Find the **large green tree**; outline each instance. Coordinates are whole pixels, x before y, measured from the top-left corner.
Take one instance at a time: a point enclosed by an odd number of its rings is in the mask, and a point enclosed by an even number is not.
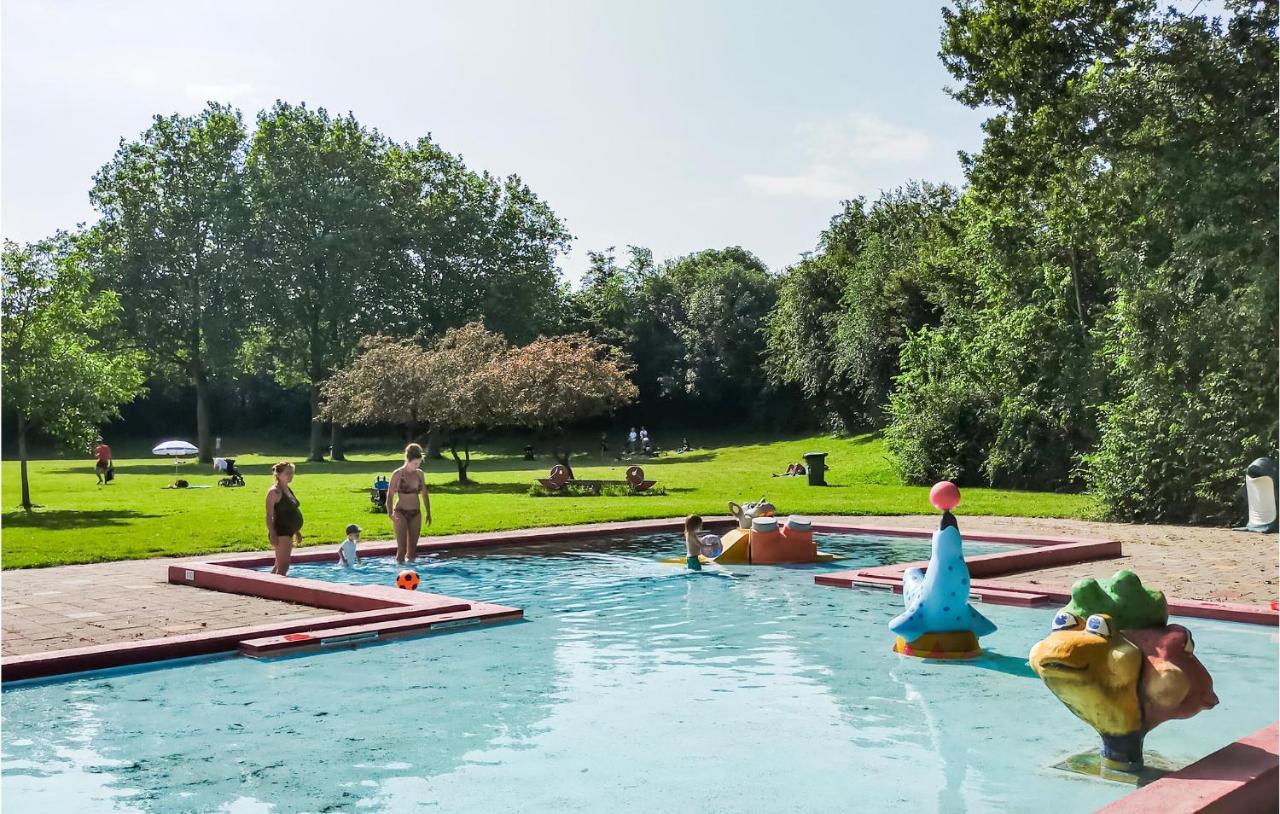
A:
[[[758,417],[762,393],[769,384],[761,369],[766,340],[766,319],[776,300],[775,281],[761,261],[742,247],[707,250],[655,265],[651,251],[631,245],[625,265],[619,262],[613,248],[589,254],[590,266],[573,298],[577,326],[595,338],[625,352],[634,362],[640,401],[650,413],[660,410],[688,421],[721,421],[726,409],[738,417]],[[687,412],[695,404],[698,412]]]
[[[1229,516],[1242,463],[1273,448],[1276,429],[1276,3],[1228,2],[1226,24],[1147,2],[1022,3],[1011,0],[963,1],[944,15],[942,58],[960,84],[953,92],[964,104],[991,108],[981,152],[967,159],[969,182],[957,233],[970,290],[946,308],[940,326],[911,336],[902,353],[889,438],[907,477],[918,480],[945,473],[1011,485],[1058,486],[1085,479],[1114,516],[1136,519],[1209,519]]]
[[[392,145],[387,154],[396,243],[395,261],[400,264],[407,284],[402,318],[411,329],[433,335],[478,319],[513,342],[527,342],[561,318],[556,314],[561,305],[557,256],[567,249],[570,237],[560,219],[516,176],[501,178],[468,169],[462,160],[425,138],[412,145]]]
[[[243,176],[246,136],[239,112],[213,103],[197,116],[158,116],[138,140],[122,142],[113,159],[96,174],[91,197],[103,215],[101,227],[105,241],[100,257],[106,273],[101,283],[119,293],[125,327],[148,352],[153,368],[162,374],[176,370],[195,388],[197,443],[202,461],[212,461],[210,414],[210,377],[232,369],[246,312],[245,234],[248,221]]]
[[[308,387],[311,406],[310,460],[324,459],[320,400],[322,383],[352,355],[361,337],[401,320],[404,300],[413,296],[393,257],[395,231],[388,186],[387,143],[381,135],[362,126],[352,115],[332,117],[324,110],[280,102],[259,116],[246,163],[257,274],[252,289],[259,322],[248,355],[266,366],[283,385]],[[340,425],[334,425],[333,456],[341,458]]]
[[[1080,91],[1085,104],[1104,109],[1124,137],[1105,144],[1104,153],[1111,164],[1108,216],[1117,226],[1106,258],[1116,294],[1110,317],[1099,332],[1100,357],[1116,383],[1114,398],[1103,407],[1098,450],[1085,458],[1090,485],[1117,516],[1144,520],[1184,518],[1227,521],[1239,518],[1238,490],[1243,466],[1252,458],[1275,451],[1278,413],[1277,305],[1280,243],[1277,239],[1277,124],[1277,4],[1232,2],[1226,27],[1195,17],[1167,14],[1153,37],[1138,42],[1129,54],[1132,70],[1091,74]]]
[[[23,509],[31,511],[32,505],[28,474],[28,439],[36,430],[72,449],[87,450],[101,424],[119,415],[119,407],[143,392],[142,354],[132,349],[107,345],[103,340],[120,316],[119,300],[112,292],[95,292],[84,239],[61,233],[51,239],[23,246],[5,241],[3,255],[2,391],[5,406],[16,418]]]

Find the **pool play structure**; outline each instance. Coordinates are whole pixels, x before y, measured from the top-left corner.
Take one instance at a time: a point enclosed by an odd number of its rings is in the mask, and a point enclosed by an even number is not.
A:
[[[762,496],[757,502],[743,504],[730,501],[728,505],[737,525],[719,537],[719,554],[712,557],[699,556],[700,564],[739,565],[787,565],[829,562],[838,559],[838,555],[819,551],[814,540],[812,521],[808,518],[793,515],[780,522],[775,506]],[[663,558],[664,563],[685,564],[685,557]]]
[[[421,548],[418,590],[399,590],[393,544],[362,543],[358,568],[340,568],[331,549],[299,551],[290,577],[271,576],[269,556],[243,555],[173,563],[171,583],[283,599],[334,609],[332,616],[157,640],[4,659],[4,797],[19,810],[146,810],[414,810],[419,803],[450,811],[521,810],[974,810],[1135,811],[1252,810],[1276,788],[1276,613],[1265,608],[1164,598],[1099,604],[1098,595],[1134,596],[1127,577],[1072,591],[1001,580],[1018,571],[1119,556],[1114,541],[966,533],[971,597],[992,625],[979,654],[964,662],[905,656],[888,645],[885,625],[903,612],[907,586],[924,591],[943,531],[888,530],[849,520],[813,518],[811,542],[842,559],[772,569],[720,564],[721,580],[657,562],[681,548],[680,519],[437,537]],[[1046,687],[1025,656],[1034,645],[1069,630],[1084,635],[1091,617],[1110,616],[1148,659],[1124,691],[1145,692],[1144,748],[1176,771],[1139,788],[1055,768],[1066,756],[1096,750],[1098,736]],[[1194,615],[1196,661],[1211,670],[1216,705],[1191,718],[1155,728],[1205,699],[1180,635]],[[735,783],[707,783],[698,755],[721,754],[734,746]],[[1184,701],[1158,709],[1149,700],[1167,697],[1171,669],[1187,677]],[[708,519],[708,528],[743,531],[739,517]],[[1085,621],[1086,628],[1060,627],[1063,611]]]
[[[979,637],[994,633],[997,627],[969,604],[970,575],[962,553],[962,541],[957,522],[951,511],[960,503],[960,492],[954,484],[944,481],[935,485],[930,492],[930,502],[943,513],[939,529],[932,535],[930,560],[925,568],[914,567],[906,569],[902,575],[905,610],[889,623],[890,630],[898,635],[893,650],[906,655],[938,659],[971,659],[980,655]]]
[[[1073,587],[1071,602],[1054,616],[1052,632],[1030,650],[1030,664],[1049,689],[1078,717],[1093,727],[1101,737],[1100,769],[1139,776],[1144,768],[1143,743],[1149,731],[1168,720],[1189,718],[1219,704],[1209,672],[1195,654],[1194,638],[1185,626],[1168,623],[1168,605],[1163,593],[1146,589],[1133,571],[1118,571],[1110,580],[1083,579]]]
[[[1280,528],[1280,478],[1277,474],[1277,466],[1275,461],[1266,457],[1255,459],[1246,469],[1245,488],[1248,512],[1246,524],[1235,530],[1260,533],[1276,533]]]

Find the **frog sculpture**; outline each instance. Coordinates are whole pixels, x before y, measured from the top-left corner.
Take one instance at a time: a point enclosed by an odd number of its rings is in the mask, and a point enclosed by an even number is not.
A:
[[[1218,704],[1211,675],[1195,655],[1195,643],[1188,628],[1168,622],[1168,604],[1162,592],[1146,589],[1132,571],[1120,571],[1108,580],[1083,579],[1073,587],[1071,601],[1055,615],[1049,635],[1032,647],[1030,664],[1046,685],[1075,715],[1093,727],[1100,734],[1102,767],[1113,771],[1137,773],[1144,768],[1143,745],[1146,734],[1157,725],[1173,719],[1188,718]]]

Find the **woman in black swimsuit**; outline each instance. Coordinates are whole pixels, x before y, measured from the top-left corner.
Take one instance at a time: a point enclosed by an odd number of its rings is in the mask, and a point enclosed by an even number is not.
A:
[[[273,466],[275,481],[266,494],[266,523],[270,542],[275,552],[276,561],[271,573],[286,576],[289,569],[293,545],[301,543],[303,518],[299,507],[300,503],[290,487],[294,474],[294,463],[280,462]]]
[[[387,510],[392,522],[397,544],[396,563],[413,562],[416,558],[424,511],[426,524],[430,525],[432,521],[430,501],[425,485],[425,477],[421,470],[422,450],[420,444],[412,443],[405,448],[405,464],[393,472],[388,489]],[[422,505],[418,502],[422,495]]]

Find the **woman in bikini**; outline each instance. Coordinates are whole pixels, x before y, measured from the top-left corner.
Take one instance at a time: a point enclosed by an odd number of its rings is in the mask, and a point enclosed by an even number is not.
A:
[[[425,477],[421,470],[422,450],[420,444],[412,443],[405,448],[405,464],[393,472],[388,489],[387,510],[392,522],[397,544],[396,563],[412,562],[416,561],[418,543],[422,525],[424,511],[427,525],[432,523],[430,500],[425,484]],[[422,504],[418,501],[422,495]]]
[[[294,463],[280,462],[273,466],[274,482],[267,493],[265,508],[267,529],[276,560],[271,573],[286,576],[290,565],[292,549],[295,543],[300,544],[302,540],[301,529],[304,521],[299,507],[300,503],[290,487],[294,474]]]

